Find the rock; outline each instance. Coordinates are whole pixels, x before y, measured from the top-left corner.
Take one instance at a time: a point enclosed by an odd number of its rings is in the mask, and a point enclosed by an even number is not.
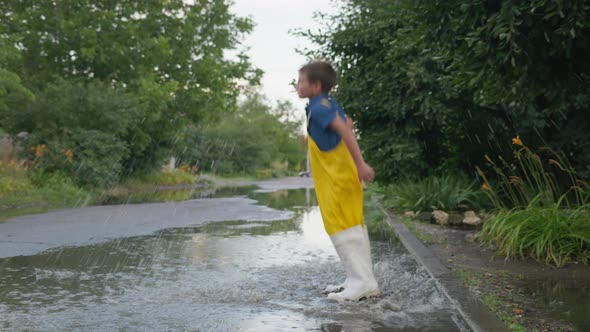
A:
[[[405,213],[404,211],[404,216],[406,216],[412,218],[416,217],[416,213],[413,211],[406,211]]]
[[[464,215],[463,223],[468,225],[477,226],[481,224],[481,219],[478,217],[477,216],[474,211],[466,211]]]
[[[431,223],[435,223],[441,225],[447,225],[449,216],[446,212],[439,210],[435,210],[432,212],[431,219]]]

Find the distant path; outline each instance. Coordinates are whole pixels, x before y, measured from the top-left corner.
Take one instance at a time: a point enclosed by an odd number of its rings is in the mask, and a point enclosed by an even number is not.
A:
[[[291,216],[291,212],[275,210],[265,206],[256,205],[256,201],[243,197],[231,197],[229,198],[199,199],[178,202],[98,206],[50,211],[46,213],[12,218],[0,224],[0,258],[24,255],[33,255],[45,250],[63,246],[78,246],[108,241],[116,238],[133,236],[148,235],[162,229],[203,224],[209,222],[231,220],[269,220],[284,219]],[[274,191],[282,189],[312,188],[313,184],[311,178],[286,178],[251,182],[243,181],[232,185],[257,185],[264,191]]]

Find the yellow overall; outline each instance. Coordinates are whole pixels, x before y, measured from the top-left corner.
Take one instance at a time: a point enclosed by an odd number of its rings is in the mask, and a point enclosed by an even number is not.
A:
[[[356,165],[342,138],[334,149],[327,151],[321,151],[310,135],[308,135],[308,149],[310,156],[310,164],[317,197],[325,229],[330,236],[352,227],[363,224],[363,191],[362,184],[359,180]]]

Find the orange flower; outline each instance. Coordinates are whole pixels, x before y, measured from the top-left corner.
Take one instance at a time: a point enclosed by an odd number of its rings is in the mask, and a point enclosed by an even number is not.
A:
[[[560,163],[553,159],[549,159],[549,164],[553,164],[557,166],[561,169],[563,169],[563,168]]]
[[[38,157],[42,157],[46,146],[45,144],[39,144],[31,149],[35,151],[35,156]]]
[[[482,186],[482,189],[486,191],[491,191],[491,187],[486,183],[485,182]]]
[[[71,149],[67,149],[65,152],[65,154],[69,162],[72,162],[73,158],[73,151]]]
[[[516,176],[510,176],[510,182],[515,185],[519,185],[522,181],[522,179],[520,177]]]
[[[519,136],[516,137],[512,139],[512,144],[520,146],[524,146],[524,145]]]

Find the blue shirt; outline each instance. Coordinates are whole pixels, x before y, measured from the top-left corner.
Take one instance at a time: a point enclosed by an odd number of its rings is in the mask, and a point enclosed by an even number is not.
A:
[[[330,129],[329,127],[338,114],[346,123],[346,116],[340,105],[331,97],[327,94],[323,93],[310,99],[308,106],[306,108],[306,113],[308,121],[308,133],[321,151],[329,151],[335,148],[340,143],[341,137],[338,133]]]

